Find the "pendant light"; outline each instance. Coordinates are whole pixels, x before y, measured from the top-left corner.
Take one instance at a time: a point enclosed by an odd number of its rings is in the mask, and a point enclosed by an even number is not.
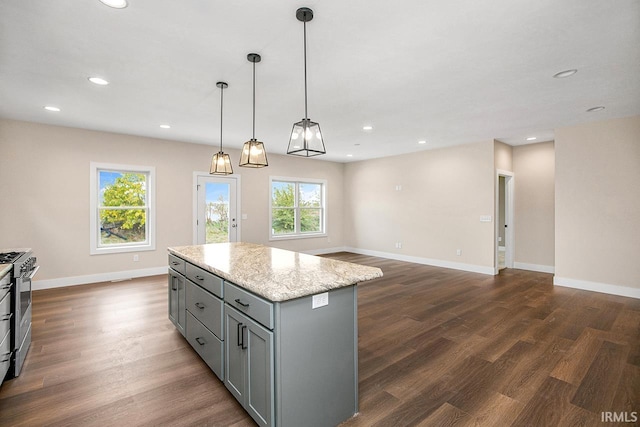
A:
[[[229,154],[225,154],[222,150],[222,130],[223,108],[223,90],[229,86],[226,82],[217,82],[216,86],[220,88],[221,97],[220,122],[220,151],[213,156],[211,161],[210,174],[217,175],[228,175],[233,173],[232,167]]]
[[[324,154],[326,153],[325,146],[323,141],[319,123],[311,121],[308,117],[307,108],[307,76],[306,53],[306,23],[313,19],[313,12],[310,8],[303,7],[296,10],[296,16],[299,21],[303,22],[304,46],[304,76],[305,98],[305,116],[300,122],[294,123],[288,147],[287,154],[309,157]]]
[[[261,61],[261,55],[254,53],[247,54],[248,61],[253,63],[253,130],[252,137],[249,141],[245,142],[241,154],[241,158],[238,166],[245,167],[259,168],[268,166],[268,163],[266,153],[263,142],[257,141],[255,137],[255,64]]]

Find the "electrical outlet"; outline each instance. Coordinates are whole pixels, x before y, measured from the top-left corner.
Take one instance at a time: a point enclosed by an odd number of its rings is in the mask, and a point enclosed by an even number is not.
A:
[[[459,256],[461,256],[462,251],[460,250],[462,249],[457,249],[456,251],[456,255]]]
[[[312,296],[312,309],[314,309],[328,305],[328,294],[327,292],[315,295]]]
[[[400,242],[396,242],[395,244],[395,248],[397,249],[401,249],[402,247],[402,243]]]
[[[133,260],[134,262],[138,262],[139,260],[139,256],[138,254],[134,254],[133,256]]]

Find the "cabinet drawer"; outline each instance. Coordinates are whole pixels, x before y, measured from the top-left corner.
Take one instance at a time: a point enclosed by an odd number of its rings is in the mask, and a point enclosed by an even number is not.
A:
[[[2,300],[3,299],[5,295],[9,293],[11,289],[11,280],[10,282],[11,274],[7,273],[4,277],[0,279],[0,300]],[[0,337],[2,336],[4,335],[0,335]]]
[[[187,310],[219,338],[224,340],[223,331],[223,301],[191,282],[187,280],[186,295],[186,306]]]
[[[201,268],[188,263],[186,265],[186,274],[187,278],[220,298],[223,298],[223,280],[211,273]]]
[[[257,321],[269,329],[273,329],[273,304],[239,287],[228,282],[225,282],[224,300],[233,307]]]
[[[11,294],[7,293],[0,301],[0,337],[4,337],[10,328],[12,318],[11,311]]]
[[[223,372],[223,343],[190,313],[187,311],[187,340],[205,362],[212,370],[217,375],[220,380],[224,380]]]
[[[169,260],[169,266],[174,270],[182,274],[183,275],[185,275],[185,266],[186,262],[180,258],[177,257],[173,255],[169,254],[168,256]]]
[[[3,338],[0,342],[0,382],[1,384],[7,373],[10,366],[11,352],[11,344],[10,331],[3,335]]]

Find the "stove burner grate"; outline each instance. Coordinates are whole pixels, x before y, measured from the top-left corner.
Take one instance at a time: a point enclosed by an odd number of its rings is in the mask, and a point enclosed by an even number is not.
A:
[[[0,253],[0,264],[11,264],[23,254],[23,252],[8,252],[4,253]]]

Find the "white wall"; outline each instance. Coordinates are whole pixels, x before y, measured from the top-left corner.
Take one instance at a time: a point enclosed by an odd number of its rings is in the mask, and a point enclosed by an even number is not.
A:
[[[555,224],[554,218],[555,194],[555,155],[554,144],[552,141],[513,147],[513,170],[515,174],[514,183],[514,205],[515,267],[540,271],[553,272],[554,268]]]
[[[0,249],[14,247],[32,247],[42,267],[37,277],[38,281],[80,276],[65,283],[86,283],[106,277],[124,277],[166,269],[167,246],[192,244],[193,205],[192,194],[193,171],[207,171],[215,147],[109,133],[7,120],[0,120],[0,198],[2,205],[0,212]],[[343,164],[269,154],[270,166],[260,170],[236,167],[239,158],[237,150],[229,150],[234,163],[234,171],[242,176],[242,210],[249,218],[241,223],[242,240],[301,251],[344,246],[343,231]],[[89,181],[91,161],[110,163],[156,166],[156,251],[139,252],[139,262],[133,262],[132,253],[89,255]],[[268,242],[269,175],[328,179],[328,208],[327,218],[329,238],[304,239]]]
[[[494,141],[487,141],[478,143],[351,163],[345,165],[345,221],[346,241],[357,251],[425,263],[488,273],[493,273],[494,224],[480,222],[480,215],[494,215]],[[396,248],[395,243],[402,243],[402,248]],[[460,256],[455,255],[458,248],[462,251]]]
[[[556,129],[555,134],[555,263],[555,284],[631,296],[640,297],[640,116],[636,116]]]

